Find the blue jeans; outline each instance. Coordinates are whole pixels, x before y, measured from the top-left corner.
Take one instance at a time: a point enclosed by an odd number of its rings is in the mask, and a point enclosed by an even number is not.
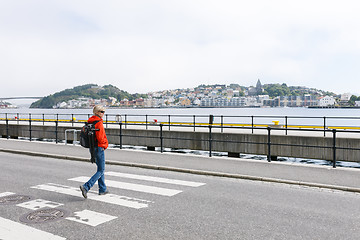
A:
[[[104,149],[100,147],[95,147],[94,152],[96,160],[97,170],[97,171],[90,179],[90,180],[83,185],[85,189],[85,190],[89,191],[98,180],[99,192],[100,193],[106,192],[107,188],[105,184],[105,179],[104,175],[105,167],[105,160]]]

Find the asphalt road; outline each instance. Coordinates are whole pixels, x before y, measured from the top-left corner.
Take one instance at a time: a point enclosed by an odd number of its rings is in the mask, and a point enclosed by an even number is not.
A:
[[[78,188],[83,178],[88,179],[95,171],[95,166],[90,163],[0,153],[0,194],[11,196],[18,194],[31,197],[21,203],[12,203],[2,204],[0,199],[0,239],[30,239],[33,234],[35,239],[71,239],[357,239],[360,234],[360,194],[274,183],[256,182],[246,180],[214,177],[110,165],[106,166],[106,179],[111,195],[97,196],[97,185],[93,187],[94,193],[90,194],[88,199],[83,198]],[[35,223],[23,223],[22,217],[37,210],[48,209],[50,205],[64,211],[68,215],[53,222]],[[37,219],[44,217],[38,213]]]

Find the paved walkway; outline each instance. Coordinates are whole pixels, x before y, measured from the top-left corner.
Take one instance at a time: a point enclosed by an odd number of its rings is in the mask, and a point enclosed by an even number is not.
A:
[[[328,166],[309,165],[294,163],[274,162],[268,163],[267,161],[243,159],[218,157],[208,157],[171,153],[162,153],[146,151],[129,150],[111,149],[107,149],[105,153],[107,163],[119,165],[150,168],[162,170],[186,172],[188,173],[237,178],[261,181],[275,182],[325,188],[347,191],[356,192],[360,193],[360,169],[346,168],[339,167],[335,168]],[[14,153],[81,161],[89,161],[89,150],[80,146],[39,142],[33,142],[22,140],[14,140],[0,139],[0,151]]]

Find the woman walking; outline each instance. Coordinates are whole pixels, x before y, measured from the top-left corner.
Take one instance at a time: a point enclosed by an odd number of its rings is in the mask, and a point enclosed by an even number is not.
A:
[[[97,167],[97,171],[85,184],[80,186],[81,191],[84,198],[87,198],[87,192],[92,188],[94,184],[98,181],[99,191],[99,195],[104,195],[109,193],[105,183],[104,170],[105,172],[105,157],[104,152],[108,146],[108,142],[103,124],[103,117],[105,113],[105,108],[100,105],[96,105],[93,109],[93,116],[88,119],[88,123],[92,123],[96,122],[95,127],[96,131],[95,132],[95,139],[94,154],[96,162]]]

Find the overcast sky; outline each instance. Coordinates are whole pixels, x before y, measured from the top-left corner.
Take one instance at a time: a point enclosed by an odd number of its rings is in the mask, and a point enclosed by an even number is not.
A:
[[[131,93],[144,93],[158,90],[194,87],[203,84],[226,84],[235,83],[245,86],[255,85],[258,78],[263,83],[286,83],[290,86],[306,86],[341,93],[360,93],[360,17],[358,0],[218,0],[44,0],[0,0],[0,63],[1,97],[16,96],[44,96],[72,87],[89,83],[101,85],[111,84]]]

